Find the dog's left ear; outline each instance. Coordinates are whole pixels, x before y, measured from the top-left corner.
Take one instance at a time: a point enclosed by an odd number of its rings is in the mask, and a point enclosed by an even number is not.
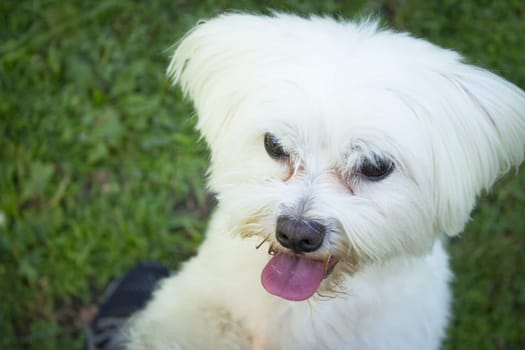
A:
[[[263,16],[232,14],[224,14],[210,20],[201,22],[182,38],[178,44],[167,70],[168,75],[174,84],[179,84],[185,95],[193,101],[198,115],[197,127],[206,141],[210,145],[214,144],[220,133],[234,116],[239,105],[248,92],[248,80],[258,74],[257,66],[254,60],[257,54],[253,39],[261,29],[252,27],[268,19]]]
[[[425,106],[432,113],[431,129],[434,163],[434,177],[435,231],[455,235],[461,232],[469,218],[478,196],[483,190],[488,190],[499,177],[522,162],[524,158],[525,148],[525,93],[513,84],[483,69],[464,64],[460,63],[452,72],[440,73],[440,79],[436,79],[435,94],[440,96],[440,102]]]

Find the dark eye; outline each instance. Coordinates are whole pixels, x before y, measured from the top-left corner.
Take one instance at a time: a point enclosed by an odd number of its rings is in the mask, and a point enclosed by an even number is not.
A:
[[[393,172],[394,168],[394,164],[391,160],[377,156],[373,156],[371,159],[367,158],[363,161],[359,167],[358,172],[371,181],[379,181],[385,178]]]
[[[276,137],[270,133],[266,133],[264,136],[264,143],[265,149],[270,156],[271,157],[275,159],[282,159],[289,156],[288,155],[288,154],[283,148]]]

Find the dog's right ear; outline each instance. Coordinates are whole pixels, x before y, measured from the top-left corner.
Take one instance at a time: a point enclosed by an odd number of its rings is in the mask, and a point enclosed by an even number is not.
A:
[[[461,63],[450,72],[442,71],[433,86],[433,92],[440,94],[443,102],[439,104],[428,105],[426,108],[434,113],[431,130],[436,133],[434,138],[435,180],[435,204],[436,216],[435,227],[438,232],[453,236],[462,232],[479,195],[484,190],[489,190],[496,180],[510,170],[517,167],[523,162],[525,154],[525,93],[518,87],[498,76],[486,70]],[[437,83],[440,79],[445,82],[442,86]]]
[[[257,75],[257,63],[260,58],[257,51],[259,44],[252,41],[261,31],[258,25],[271,17],[234,14],[226,14],[207,21],[202,21],[182,38],[178,44],[167,70],[167,74],[174,84],[179,84],[184,92],[193,102],[198,115],[198,128],[209,145],[214,144],[217,138],[235,116],[240,103],[249,92],[250,86],[249,82]]]

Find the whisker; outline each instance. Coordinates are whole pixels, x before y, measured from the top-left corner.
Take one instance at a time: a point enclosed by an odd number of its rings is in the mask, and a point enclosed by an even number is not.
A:
[[[335,299],[337,297],[334,295],[327,295],[320,293],[322,292],[317,291],[316,293],[321,299],[322,297],[322,301],[331,300],[331,299]]]
[[[268,234],[261,242],[256,245],[256,248],[257,250],[265,243],[270,239],[271,234]]]
[[[328,255],[327,260],[326,258],[323,262],[324,266],[324,274],[326,274],[329,267],[330,260],[332,259],[332,255],[330,255],[332,254]]]

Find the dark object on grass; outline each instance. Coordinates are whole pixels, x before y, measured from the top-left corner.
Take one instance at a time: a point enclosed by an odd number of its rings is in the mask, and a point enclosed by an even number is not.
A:
[[[85,350],[125,350],[126,336],[122,333],[123,327],[131,315],[145,306],[160,280],[170,275],[170,270],[156,262],[144,262],[136,265],[121,278],[110,283],[105,292],[103,302],[96,317],[85,329]]]

